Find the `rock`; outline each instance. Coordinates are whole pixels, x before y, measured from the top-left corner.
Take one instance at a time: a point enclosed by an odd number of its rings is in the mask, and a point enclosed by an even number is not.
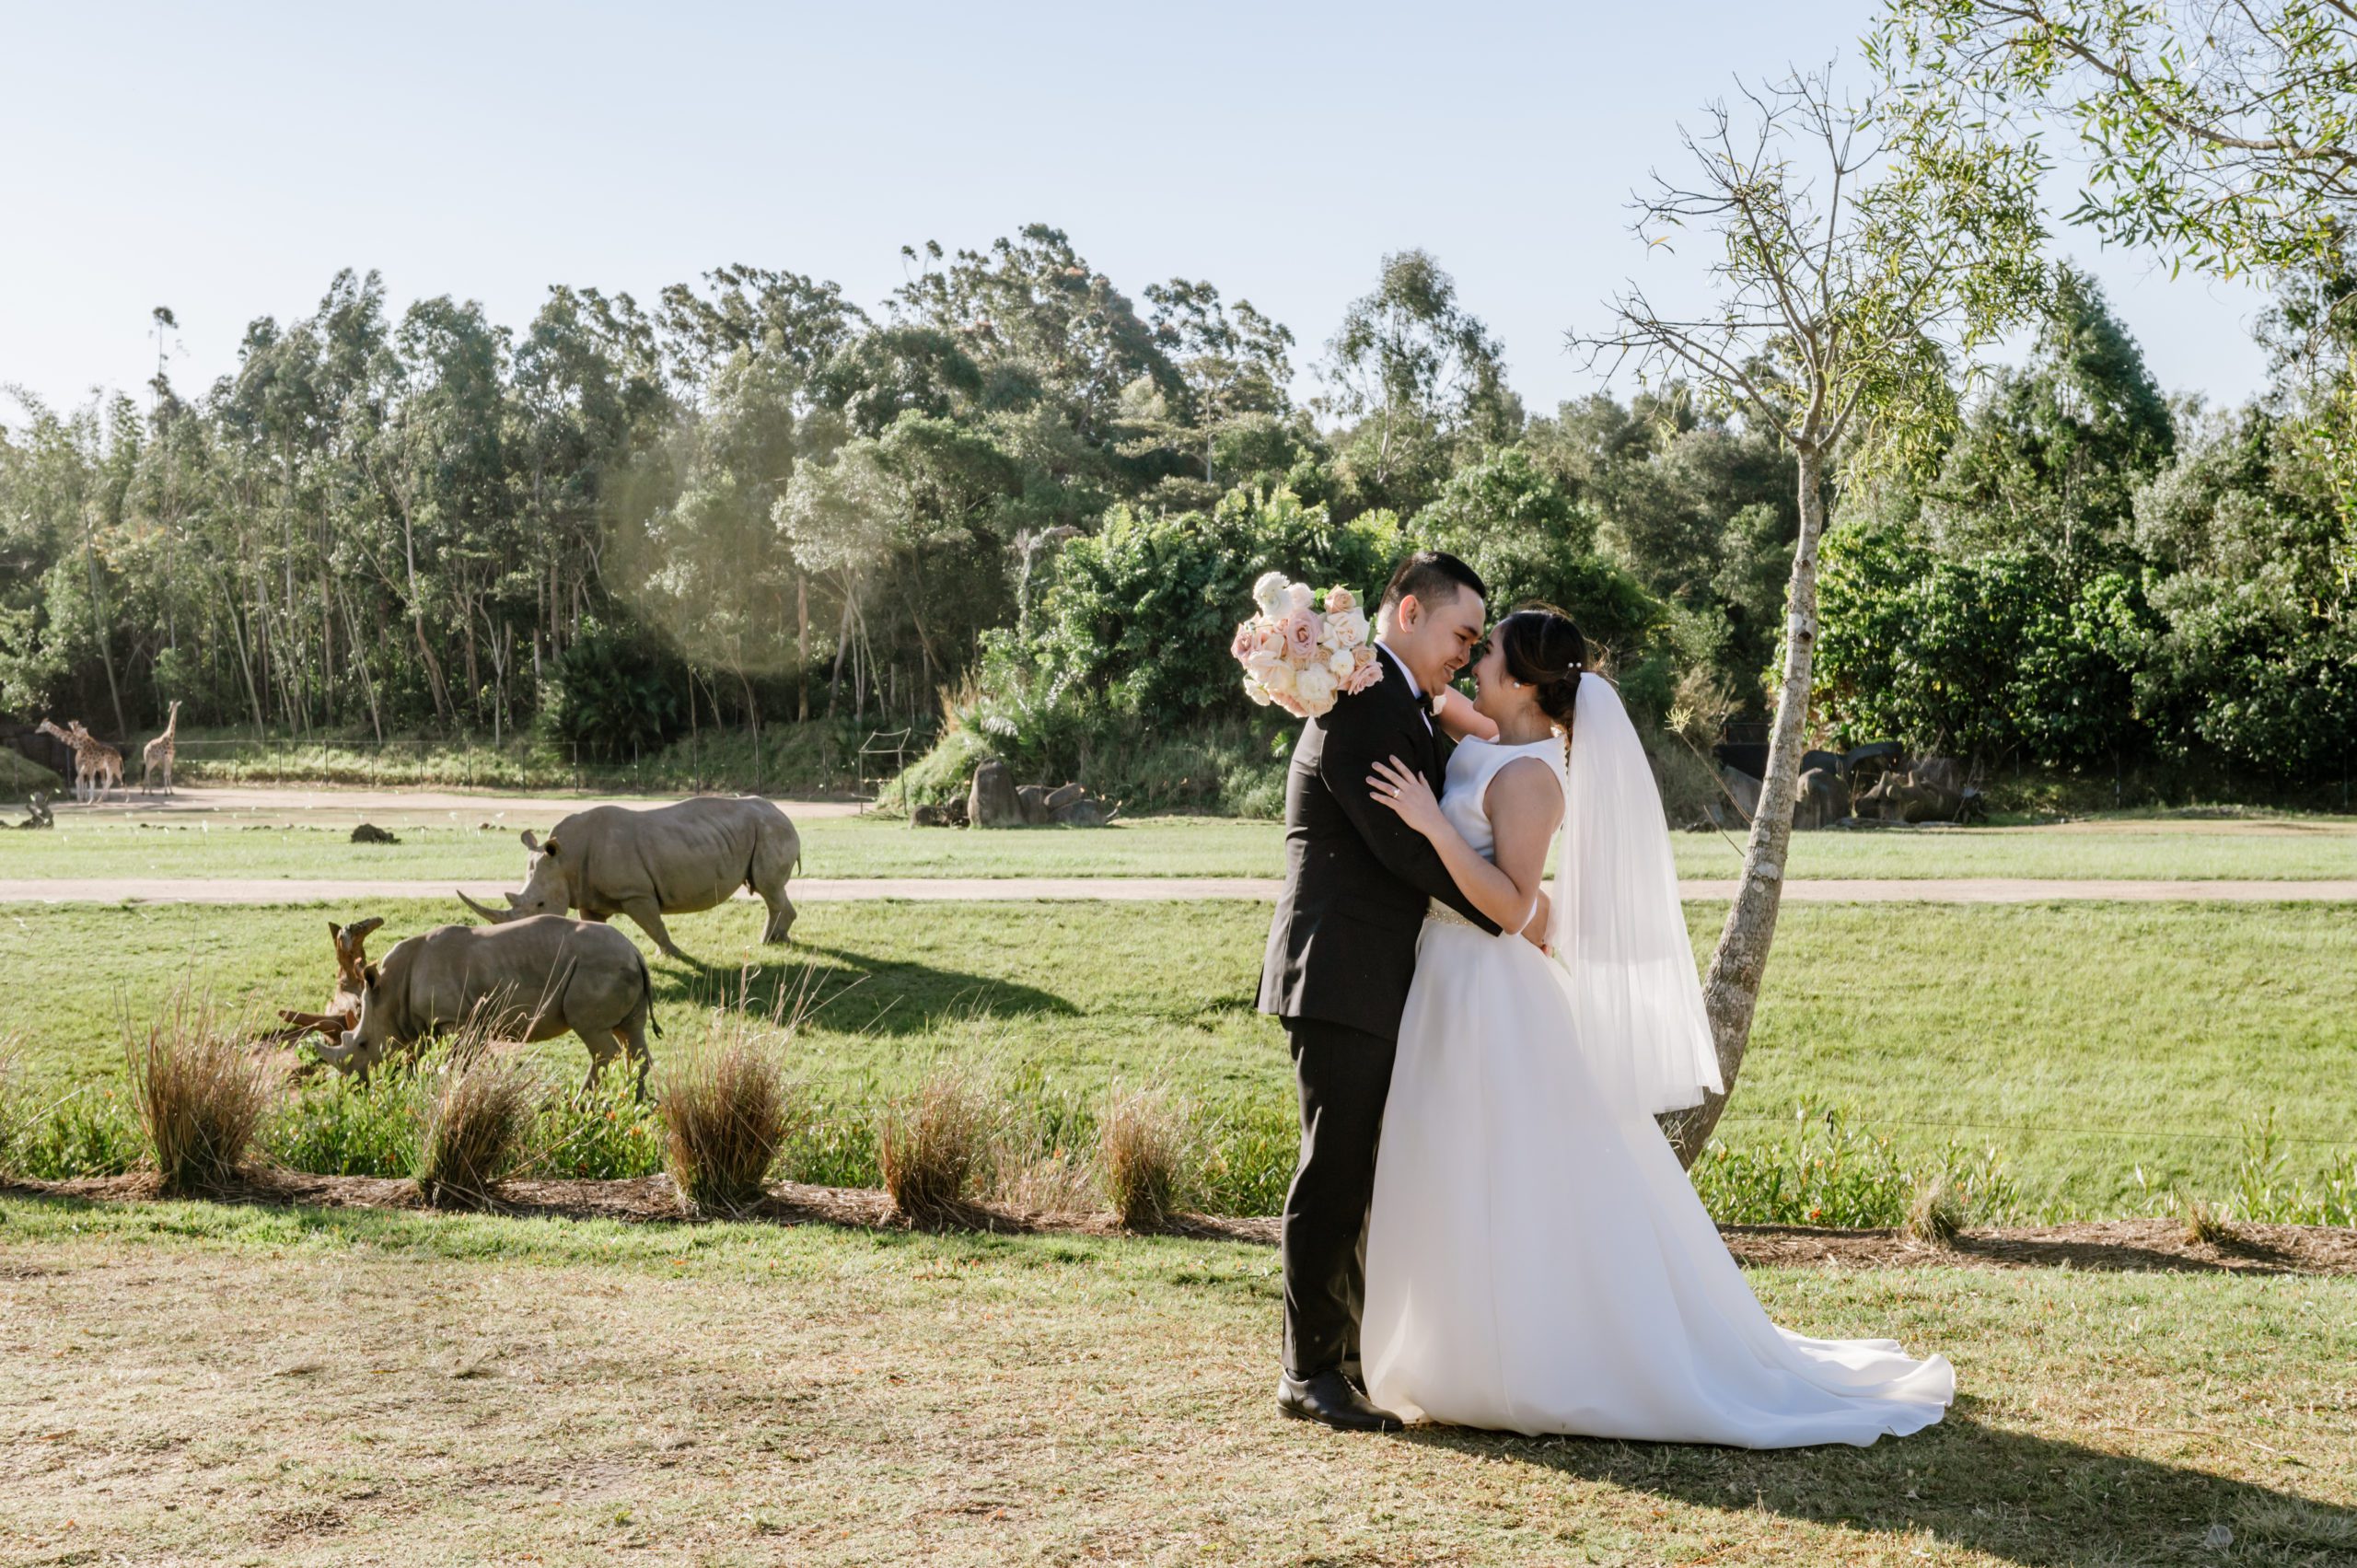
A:
[[[390,831],[368,823],[363,822],[355,826],[350,835],[350,842],[356,843],[381,844],[398,844],[401,841]]]
[[[977,828],[1005,828],[1022,826],[1025,819],[1011,772],[1004,762],[993,759],[983,761],[976,770],[969,793],[968,819]]]
[[[1105,826],[1110,819],[1110,814],[1102,801],[1084,792],[1080,796],[1069,800],[1053,813],[1052,821],[1061,826],[1093,828]]]
[[[1046,825],[1052,819],[1047,802],[1051,791],[1044,785],[1024,785],[1017,788],[1018,807],[1024,825],[1030,826]]]
[[[1820,830],[1849,815],[1848,795],[1837,775],[1828,768],[1810,768],[1800,776],[1793,826],[1797,830]]]
[[[1051,815],[1061,812],[1074,802],[1090,797],[1089,792],[1085,786],[1075,783],[1070,783],[1049,793],[1046,797],[1046,807]]]

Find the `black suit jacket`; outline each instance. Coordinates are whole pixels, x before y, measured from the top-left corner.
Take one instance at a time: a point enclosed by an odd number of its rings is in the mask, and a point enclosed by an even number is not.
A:
[[[1459,891],[1432,843],[1376,800],[1366,783],[1376,762],[1393,756],[1422,771],[1438,794],[1450,746],[1434,729],[1396,661],[1386,658],[1386,677],[1359,695],[1341,697],[1326,715],[1306,721],[1292,758],[1286,791],[1286,874],[1266,948],[1258,1006],[1262,1013],[1341,1024],[1386,1040],[1396,1039],[1412,977],[1418,936],[1430,900],[1438,899],[1492,934],[1499,929]]]

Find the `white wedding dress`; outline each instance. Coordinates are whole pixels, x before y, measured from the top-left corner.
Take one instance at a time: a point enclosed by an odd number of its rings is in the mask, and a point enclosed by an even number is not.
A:
[[[1669,935],[1677,897],[1657,794],[1609,683],[1588,676],[1575,712],[1576,748],[1621,746],[1618,780],[1590,781],[1576,765],[1568,782],[1566,865],[1556,880],[1558,962],[1519,937],[1491,937],[1438,905],[1423,928],[1389,1096],[1367,1241],[1363,1352],[1371,1399],[1408,1418],[1518,1432],[1770,1447],[1873,1441],[1936,1423],[1954,1396],[1954,1372],[1944,1358],[1909,1359],[1891,1340],[1816,1341],[1777,1328],[1751,1293],[1652,1116],[1718,1086],[1683,922]],[[1450,821],[1486,856],[1492,849],[1483,797],[1497,771],[1521,757],[1544,757],[1562,774],[1560,741],[1520,747],[1468,742],[1452,756],[1442,806]],[[1566,883],[1584,875],[1570,849],[1590,841],[1596,859],[1651,850],[1646,830],[1659,835],[1658,869],[1599,890],[1615,911],[1610,930],[1565,931],[1564,919],[1595,918],[1599,891]],[[1651,923],[1657,935],[1650,970],[1625,963],[1629,930]],[[1579,793],[1643,794],[1636,814]],[[1662,1051],[1647,1037],[1674,1040],[1665,1091]],[[1599,1017],[1624,1039],[1596,1038]]]

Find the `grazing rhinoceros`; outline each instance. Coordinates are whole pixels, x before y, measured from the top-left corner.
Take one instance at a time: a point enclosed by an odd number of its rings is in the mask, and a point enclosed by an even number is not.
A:
[[[700,912],[727,900],[740,886],[750,889],[768,907],[763,942],[785,943],[796,913],[787,897],[787,880],[799,861],[798,833],[784,812],[764,798],[700,796],[649,810],[601,805],[565,817],[544,842],[527,828],[520,837],[530,856],[523,892],[505,895],[512,909],[503,913],[459,893],[467,905],[494,923],[575,910],[592,922],[625,913],[648,933],[662,951],[677,958],[689,958],[672,940],[661,917],[668,912]]]
[[[651,981],[644,958],[629,937],[610,926],[555,914],[516,919],[493,927],[449,924],[401,941],[367,976],[356,1025],[317,1051],[323,1061],[364,1076],[389,1050],[442,1029],[475,1025],[495,1038],[539,1041],[570,1030],[581,1038],[591,1056],[585,1095],[618,1051],[637,1065],[636,1092],[644,1099],[650,1057],[644,1035],[652,1020]]]

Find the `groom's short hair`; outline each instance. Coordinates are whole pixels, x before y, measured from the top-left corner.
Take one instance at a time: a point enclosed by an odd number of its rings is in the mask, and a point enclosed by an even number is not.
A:
[[[1398,563],[1384,591],[1377,609],[1389,610],[1410,596],[1427,607],[1446,601],[1461,590],[1468,590],[1485,601],[1489,591],[1480,576],[1460,558],[1445,552],[1425,550],[1412,552]]]

